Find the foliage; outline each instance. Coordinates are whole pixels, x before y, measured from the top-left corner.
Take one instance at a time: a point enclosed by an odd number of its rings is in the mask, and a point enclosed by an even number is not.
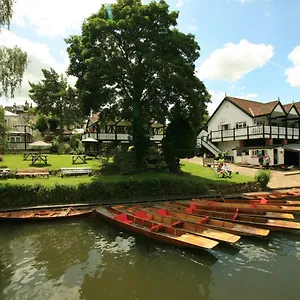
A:
[[[54,117],[58,119],[59,123],[60,132],[60,139],[62,142],[64,126],[71,124],[78,120],[81,116],[81,104],[78,95],[77,91],[68,85],[67,80],[63,75],[59,75],[55,70],[51,69],[50,70],[42,69],[44,77],[40,82],[36,83],[29,83],[31,88],[29,94],[30,98],[37,104],[37,108],[39,112],[46,114],[50,114]]]
[[[50,131],[55,132],[57,130],[59,122],[57,118],[53,117],[49,117],[51,118],[48,118],[48,124]]]
[[[32,134],[33,142],[39,141],[43,140],[43,138],[40,131],[38,130],[33,130]]]
[[[51,153],[59,154],[57,153],[59,153],[59,147],[60,143],[58,137],[54,137],[52,141]]]
[[[178,172],[180,169],[179,164],[180,158],[190,158],[194,156],[196,151],[196,136],[187,119],[177,114],[171,121],[169,125],[166,130],[166,134],[162,141],[163,153],[165,161],[168,167],[171,172]]]
[[[14,0],[0,0],[0,8],[1,6],[0,15],[0,29],[1,31],[1,26],[3,26],[7,25],[8,28],[10,28],[10,24],[13,14],[13,10]]]
[[[12,48],[4,47],[0,47],[0,96],[11,97],[13,98],[15,90],[21,86],[23,76],[28,63],[27,54],[17,47]],[[1,11],[0,13],[0,19],[1,17]]]
[[[85,149],[83,144],[80,140],[76,148],[75,149],[73,148],[74,149],[74,153],[80,155],[78,154],[83,154],[85,150]]]
[[[38,115],[36,122],[35,127],[41,134],[45,133],[46,130],[47,132],[48,126],[48,121],[46,116],[42,114]]]
[[[267,189],[267,186],[271,178],[271,174],[272,175],[270,170],[258,170],[258,171],[255,176],[255,180],[260,183],[261,187],[263,190]]]
[[[210,97],[204,85],[195,75],[195,62],[199,57],[199,47],[193,35],[180,32],[177,27],[178,12],[170,11],[166,1],[152,2],[143,5],[141,0],[118,0],[116,4],[111,5],[112,18],[108,13],[104,4],[98,12],[87,19],[82,26],[82,34],[78,36],[73,36],[67,39],[70,60],[69,73],[78,78],[76,85],[82,98],[86,115],[92,110],[100,111],[102,120],[124,119],[131,122],[132,143],[135,148],[134,153],[137,170],[147,168],[146,159],[150,145],[150,124],[154,119],[164,124],[166,119],[170,117],[170,106],[177,104],[184,110],[186,116],[191,122],[192,127],[195,132],[199,130],[202,115],[206,113],[206,105]]]
[[[0,156],[0,162],[4,161],[3,160],[3,156],[1,154]]]
[[[7,130],[8,130],[7,126],[5,122],[4,113],[4,109],[1,105],[0,107],[0,154],[3,154],[5,150],[7,150],[8,145],[7,136]]]
[[[166,169],[167,166],[163,159],[162,153],[155,147],[153,146],[149,148],[149,151],[147,157],[146,155],[147,169],[150,170],[155,171],[162,170]]]
[[[18,207],[22,207],[38,205],[54,204],[83,203],[108,202],[113,200],[124,199],[134,199],[144,197],[149,198],[176,195],[199,195],[204,193],[207,187],[202,184],[197,184],[193,181],[188,179],[183,179],[179,177],[156,177],[149,178],[149,176],[145,177],[141,180],[132,179],[127,176],[123,176],[122,180],[105,182],[95,180],[90,183],[82,184],[77,186],[67,185],[44,186],[40,185],[22,185],[0,184],[0,208]]]
[[[116,166],[119,170],[119,173],[124,175],[129,174],[133,174],[137,172],[137,169],[135,161],[135,153],[134,149],[125,150],[123,149],[118,148],[115,152],[113,158],[113,160]]]

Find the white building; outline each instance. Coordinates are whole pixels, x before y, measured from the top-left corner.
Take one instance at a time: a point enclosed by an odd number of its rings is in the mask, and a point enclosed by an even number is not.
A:
[[[228,156],[233,157],[235,163],[254,164],[258,164],[258,158],[257,154],[261,151],[265,156],[268,155],[271,160],[271,165],[292,165],[300,165],[299,155],[300,149],[299,141],[300,115],[300,102],[282,105],[279,99],[271,102],[265,103],[226,96],[210,118],[206,125],[206,130],[201,131],[198,137],[198,147],[204,147],[215,155],[221,152],[226,152]]]

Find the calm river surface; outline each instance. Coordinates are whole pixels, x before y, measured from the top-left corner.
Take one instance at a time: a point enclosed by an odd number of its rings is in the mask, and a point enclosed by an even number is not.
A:
[[[167,246],[125,233],[97,218],[89,218],[83,220],[27,224],[23,223],[14,224],[0,223],[0,299],[49,299],[53,300],[82,299],[111,299],[158,300],[229,299],[281,299],[300,299],[300,234],[272,234],[269,239],[242,238],[236,247],[222,246],[213,251],[187,251]]]

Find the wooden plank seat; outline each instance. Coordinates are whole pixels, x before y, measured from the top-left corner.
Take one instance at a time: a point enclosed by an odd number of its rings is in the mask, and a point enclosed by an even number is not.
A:
[[[47,176],[49,179],[49,170],[46,168],[29,168],[27,169],[18,169],[16,173],[16,178],[25,177],[30,177],[43,176]]]
[[[66,175],[76,175],[74,176],[83,175],[88,175],[90,176],[92,172],[92,169],[89,167],[84,167],[82,168],[61,168],[61,177],[64,177]]]

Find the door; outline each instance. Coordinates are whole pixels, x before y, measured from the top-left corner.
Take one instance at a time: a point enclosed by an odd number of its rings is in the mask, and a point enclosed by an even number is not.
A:
[[[274,165],[277,165],[278,163],[278,149],[275,148],[273,151],[274,151]]]

